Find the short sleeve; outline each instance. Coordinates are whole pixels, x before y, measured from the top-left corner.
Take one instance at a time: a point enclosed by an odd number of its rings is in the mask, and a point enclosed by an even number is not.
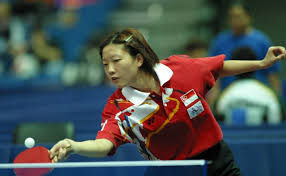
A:
[[[108,155],[113,155],[118,147],[123,144],[129,142],[121,133],[120,128],[120,119],[116,119],[115,116],[115,115],[118,111],[114,108],[116,108],[112,102],[111,104],[109,100],[103,111],[102,116],[101,130],[97,133],[97,135],[96,139],[106,139],[110,141],[114,144],[115,147],[114,148]]]
[[[225,59],[225,55],[218,55],[218,56],[202,58],[199,61],[200,68],[203,70],[200,75],[204,82],[207,88],[207,91],[215,85],[216,81],[219,77],[219,75],[223,67],[224,59]]]
[[[212,57],[196,58],[191,58],[186,55],[173,55],[168,58],[161,61],[161,63],[169,67],[174,73],[172,79],[176,80],[176,84],[178,84],[184,87],[191,87],[197,91],[201,93],[204,97],[208,91],[215,85],[215,83],[219,76],[221,69],[222,71],[225,55],[220,55]]]
[[[219,76],[219,74],[223,67],[224,60],[226,56],[224,55],[219,55],[217,56],[205,58],[202,58],[202,61],[203,67],[207,68],[207,69],[212,75],[215,80],[217,80]]]

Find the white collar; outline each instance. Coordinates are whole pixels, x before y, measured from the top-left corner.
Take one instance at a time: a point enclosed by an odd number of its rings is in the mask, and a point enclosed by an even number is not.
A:
[[[143,92],[128,86],[129,87],[126,87],[122,88],[122,93],[126,99],[136,105],[140,105],[141,104],[146,100],[150,93],[148,92]],[[160,84],[161,86],[168,81],[169,81],[173,74],[173,71],[167,66],[163,64],[160,63],[155,65],[154,70],[156,73],[160,82]]]

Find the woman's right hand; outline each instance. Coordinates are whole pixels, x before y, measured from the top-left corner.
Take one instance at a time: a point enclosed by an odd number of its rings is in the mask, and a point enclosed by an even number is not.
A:
[[[266,54],[265,58],[262,60],[261,60],[263,64],[262,63],[263,67],[268,68],[274,64],[276,62],[283,59],[286,59],[286,52],[285,47],[279,46],[273,46],[269,48],[267,53]]]
[[[70,139],[65,139],[58,142],[50,149],[49,154],[50,152],[50,157],[53,163],[57,162],[62,161],[68,158],[69,155],[74,151],[75,145],[76,142]]]

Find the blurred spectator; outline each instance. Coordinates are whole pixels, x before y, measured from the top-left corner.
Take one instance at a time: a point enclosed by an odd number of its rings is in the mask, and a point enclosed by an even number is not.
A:
[[[92,34],[96,32],[100,32],[105,29],[108,18],[107,18],[111,11],[115,9],[119,5],[120,1],[118,0],[108,0],[110,1],[102,0],[82,1],[78,0],[74,1],[60,0],[55,2],[58,6],[58,12],[54,22],[48,25],[46,29],[49,37],[53,40],[58,40],[59,45],[63,52],[63,57],[64,61],[71,62],[77,62],[79,59],[81,54]]]
[[[206,57],[208,53],[208,44],[203,40],[199,38],[193,38],[191,39],[187,42],[187,43],[185,47],[186,54],[192,57],[193,58],[197,58]]]
[[[27,79],[36,75],[38,71],[38,65],[36,60],[32,56],[27,53],[27,40],[26,42],[27,34],[27,30],[25,25],[22,21],[20,17],[17,17],[12,13],[11,4],[5,1],[1,1],[0,4],[0,61],[0,65],[2,65],[2,73],[12,75],[22,79]]]
[[[38,27],[36,27],[32,32],[31,36],[30,47],[30,51],[37,59],[40,65],[41,72],[45,75],[50,76],[58,76],[62,70],[63,61],[62,60],[62,52],[59,48],[56,42],[49,40],[42,28]]]
[[[253,71],[248,73],[242,74],[237,76],[237,80],[233,82],[223,91],[221,95],[217,101],[216,107],[217,115],[227,124],[238,124],[255,125],[259,125],[264,123],[275,124],[280,123],[282,119],[282,109],[279,101],[274,91],[261,82],[255,79]],[[245,47],[241,47],[243,48],[238,48],[233,51],[232,60],[252,60],[257,58],[254,52],[251,48]]]
[[[94,36],[92,40],[89,43],[84,54],[83,58],[80,64],[81,70],[81,72],[83,76],[83,80],[90,85],[98,85],[103,83],[105,78],[105,75],[102,63],[101,58],[99,54],[99,46],[101,39],[102,38],[98,36]]]
[[[59,10],[56,23],[49,26],[48,25],[47,32],[48,36],[53,40],[58,42],[60,47],[63,52],[63,59],[66,61],[70,62],[77,61],[79,58],[81,51],[86,43],[87,41],[87,37],[88,33],[86,28],[80,25],[80,18],[79,9],[71,8],[65,8],[59,9]]]
[[[90,85],[96,85],[103,84],[105,77],[104,71],[99,53],[99,42],[101,38],[99,35],[94,35],[88,44],[83,51],[80,59],[78,64],[71,63],[67,64],[66,65],[64,71],[62,75],[62,79],[65,85],[73,85],[77,84],[77,85],[81,84]]]
[[[22,79],[26,80],[37,76],[40,70],[39,63],[37,59],[32,54],[28,52],[28,47],[27,43],[21,42],[23,43],[14,44],[11,49],[11,53],[14,60],[13,63],[13,72],[12,76],[13,76],[16,78]]]
[[[7,73],[8,73],[11,71],[13,63],[13,59],[8,50],[8,45],[11,35],[11,27],[10,29],[11,21],[11,7],[9,3],[2,1],[0,3],[0,74]]]
[[[227,54],[226,60],[230,59],[230,55],[234,48],[246,46],[252,48],[258,58],[263,59],[271,43],[270,39],[262,32],[256,29],[252,25],[252,20],[251,11],[245,4],[239,3],[241,1],[235,1],[229,8],[228,14],[229,16],[229,20],[230,30],[221,33],[214,38],[210,47],[210,55],[212,56],[222,54]],[[279,66],[277,62],[273,67],[256,72],[255,75],[256,78],[272,87],[280,94],[280,80],[278,76]],[[228,77],[220,80],[220,89],[222,90],[230,84],[234,79],[234,77]]]
[[[98,34],[103,31],[109,12],[119,5],[119,0],[103,1],[91,0],[93,1],[57,1],[47,0],[43,1],[27,0],[23,1],[14,1],[10,5],[10,1],[0,1],[0,75],[3,80],[14,81],[21,84],[23,80],[34,78],[31,83],[36,82],[35,85],[39,85],[46,82],[59,84],[61,80],[66,85],[73,85],[82,84],[97,85],[104,82],[104,74],[98,54],[97,48],[98,42],[87,43],[93,33]],[[54,13],[54,10],[58,10],[58,13]]]

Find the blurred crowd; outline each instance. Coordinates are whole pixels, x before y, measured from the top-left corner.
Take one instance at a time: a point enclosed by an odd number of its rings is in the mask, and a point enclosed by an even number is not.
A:
[[[43,0],[39,1],[35,0],[0,0],[0,81],[11,80],[21,81],[34,80],[51,83],[61,84],[66,86],[83,85],[92,85],[109,84],[105,78],[103,69],[98,52],[99,43],[106,32],[107,26],[106,21],[108,14],[120,4],[119,0]],[[234,84],[241,78],[235,77],[229,77],[218,80],[216,85],[210,92],[207,98],[215,114],[223,121],[241,123],[247,123],[247,113],[241,111],[241,107],[246,107],[254,109],[259,107],[260,109],[255,122],[249,122],[255,124],[260,124],[264,122],[277,123],[284,120],[285,114],[283,107],[285,98],[281,89],[281,79],[279,76],[281,66],[278,63],[272,67],[252,74],[247,79],[256,80],[247,82],[253,86],[244,86],[249,90],[239,92],[243,87],[236,89],[232,88],[241,84]],[[233,59],[233,54],[240,56],[248,56],[243,54],[248,53],[258,59],[262,59],[267,51],[268,47],[272,45],[271,39],[264,33],[253,26],[251,9],[239,1],[232,4],[230,3],[226,12],[228,17],[228,29],[221,31],[213,37],[211,42],[198,37],[194,38],[186,39],[186,44],[183,53],[189,55],[193,58],[204,57],[225,54],[227,60]],[[232,90],[236,94],[248,94],[245,96],[240,96],[234,101],[225,102],[227,96]],[[252,93],[248,92],[256,92],[258,96],[273,97],[268,99],[271,103],[262,101],[256,102],[257,98],[251,98]],[[234,112],[240,113],[239,118],[244,114],[244,119],[232,119],[237,117]],[[234,96],[231,96],[230,100],[235,100]],[[270,119],[275,114],[276,119]],[[260,89],[262,94],[257,93]],[[271,104],[271,108],[266,104]],[[233,117],[229,114],[234,114]]]
[[[15,80],[19,81],[36,80],[49,81],[66,85],[87,84],[96,85],[104,83],[104,75],[97,50],[98,43],[102,39],[101,34],[106,25],[104,21],[106,17],[107,12],[113,9],[119,0],[105,1],[90,0],[88,1],[75,1],[63,0],[59,1],[47,0],[38,1],[28,0],[12,0],[8,1],[0,0],[0,80]]]

